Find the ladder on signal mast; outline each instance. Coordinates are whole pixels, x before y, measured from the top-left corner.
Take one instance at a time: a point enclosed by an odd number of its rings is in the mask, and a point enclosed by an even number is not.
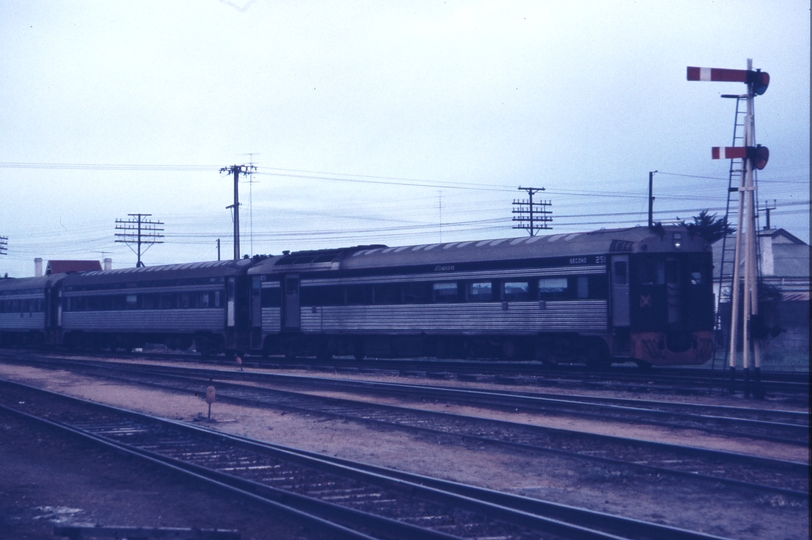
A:
[[[719,285],[718,294],[716,298],[714,351],[712,363],[714,367],[717,359],[721,360],[725,369],[727,369],[729,347],[725,346],[726,338],[729,334],[729,328],[725,328],[722,316],[722,305],[732,306],[732,296],[735,265],[735,248],[740,231],[736,230],[734,234],[728,234],[722,237],[717,281]],[[738,222],[739,207],[738,200],[738,193],[745,184],[745,174],[746,158],[730,159],[729,176],[726,204],[724,217],[728,226],[736,226]],[[747,95],[723,95],[736,100],[732,146],[745,147],[745,128]],[[761,266],[760,243],[757,239],[756,244],[757,275],[761,276]],[[755,227],[758,231],[758,214],[756,210]],[[754,205],[758,209],[758,202],[756,197]],[[757,197],[758,191],[753,194]]]

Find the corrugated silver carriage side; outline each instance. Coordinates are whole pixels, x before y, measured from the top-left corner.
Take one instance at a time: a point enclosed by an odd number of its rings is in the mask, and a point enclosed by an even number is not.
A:
[[[61,284],[61,328],[64,345],[80,348],[114,348],[131,349],[151,343],[162,344],[175,349],[187,349],[193,346],[204,354],[248,349],[250,312],[248,287],[245,274],[252,260],[215,261],[89,272],[67,276]]]

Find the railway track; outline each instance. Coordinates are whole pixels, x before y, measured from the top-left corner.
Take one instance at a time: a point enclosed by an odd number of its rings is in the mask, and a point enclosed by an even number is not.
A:
[[[616,365],[598,370],[586,366],[562,364],[555,366],[546,366],[534,361],[452,361],[433,359],[373,359],[357,360],[350,358],[319,360],[315,358],[246,357],[245,361],[264,369],[294,369],[324,371],[336,371],[428,376],[437,379],[456,379],[467,381],[497,382],[503,384],[526,384],[545,387],[603,389],[658,394],[695,395],[728,394],[730,386],[730,372],[725,368],[713,369],[706,367],[661,367],[645,370],[629,365]],[[809,372],[761,371],[761,384],[769,397],[805,404],[809,397]],[[141,352],[123,355],[135,361],[141,359],[192,362],[203,365],[234,365],[233,359],[220,356],[208,357],[187,353],[145,353]],[[743,373],[738,370],[735,390],[741,394],[744,388]],[[115,354],[110,352],[81,353],[89,357],[109,357]],[[4,354],[19,357],[19,351],[7,350]]]
[[[436,412],[403,407],[389,406],[347,399],[327,398],[300,392],[224,382],[221,378],[216,381],[219,399],[252,406],[260,406],[342,419],[444,436],[460,437],[480,443],[505,445],[540,452],[553,453],[571,460],[600,462],[610,467],[636,470],[638,475],[652,474],[685,477],[760,491],[767,491],[808,499],[809,464],[761,458],[671,444],[657,443]],[[118,365],[99,366],[102,376],[111,376],[111,371],[128,383],[136,382],[189,393],[201,391],[215,377],[252,378],[266,382],[270,380],[312,389],[320,387],[332,390],[354,391],[361,387],[391,396],[396,392],[432,391],[433,399],[449,401],[446,391],[456,391],[452,401],[467,392],[456,389],[436,389],[397,385],[348,382],[302,377],[217,372],[149,366],[149,372],[137,371],[135,366]],[[497,394],[492,407],[512,410],[516,402],[503,400],[528,399],[528,397]],[[481,407],[488,406],[489,393],[474,391],[466,398]],[[588,406],[606,409],[606,403],[576,403],[577,407]],[[613,407],[629,416],[638,409]],[[552,404],[571,408],[573,403],[559,400]],[[808,431],[808,426],[791,425],[796,431]],[[82,369],[91,369],[90,365],[82,364]]]
[[[507,539],[543,538],[556,539],[700,539],[719,538],[704,534],[481,489],[344,461],[251,440],[159,418],[81,400],[6,381],[0,381],[0,402],[3,409],[98,442],[191,475],[201,480],[282,509],[331,529],[338,538],[435,538],[439,539],[495,537]]]
[[[453,403],[488,409],[549,415],[575,416],[592,419],[687,429],[696,429],[728,437],[742,437],[807,447],[809,443],[809,413],[800,411],[727,406],[606,397],[501,391],[431,385],[403,384],[363,380],[355,380],[249,372],[234,372],[218,370],[166,366],[134,365],[130,368],[112,363],[74,363],[61,359],[51,359],[59,365],[70,365],[83,369],[96,365],[101,368],[140,373],[152,373],[224,380],[249,380],[295,390],[325,390],[377,397],[398,397],[403,399]],[[47,364],[49,360],[39,359]]]

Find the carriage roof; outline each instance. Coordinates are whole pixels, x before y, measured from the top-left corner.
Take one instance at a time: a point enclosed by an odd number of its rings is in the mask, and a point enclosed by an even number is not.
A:
[[[640,227],[621,229],[607,229],[582,233],[568,233],[540,236],[428,244],[395,247],[379,246],[362,246],[351,248],[297,252],[263,261],[249,271],[250,274],[280,273],[285,271],[334,270],[356,270],[403,266],[436,265],[595,255],[618,253],[709,251],[709,244],[700,238],[688,236],[686,227],[668,226],[655,229]]]

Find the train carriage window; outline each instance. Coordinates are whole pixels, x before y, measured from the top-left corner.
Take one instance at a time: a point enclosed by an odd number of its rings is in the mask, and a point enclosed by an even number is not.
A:
[[[628,285],[628,266],[626,261],[614,261],[614,272],[613,283],[616,285]]]
[[[548,277],[544,278],[540,278],[538,282],[539,300],[546,300],[563,299],[567,297],[568,289],[568,279],[565,277]]]
[[[373,298],[375,304],[392,305],[402,303],[402,294],[400,285],[395,283],[389,283],[387,284],[381,284],[373,285]]]
[[[458,283],[453,282],[432,283],[433,301],[436,303],[451,303],[458,302],[460,297]]]
[[[114,295],[110,297],[110,309],[115,310],[124,310],[126,307],[126,295]]]
[[[277,307],[281,307],[281,288],[278,287],[268,288],[267,287],[262,289],[261,294],[261,304],[263,308]]]
[[[468,302],[488,302],[493,300],[493,287],[492,282],[488,281],[486,282],[473,282],[468,284]]]
[[[524,301],[530,299],[530,291],[529,282],[525,281],[511,281],[503,283],[503,294],[502,299],[505,301]]]
[[[149,309],[149,310],[157,308],[156,296],[158,295],[151,293],[146,294],[142,294],[142,299],[141,304],[143,309]]]
[[[126,303],[126,309],[131,310],[139,308],[138,298],[138,294],[128,294],[125,299]]]
[[[344,304],[344,292],[342,287],[338,286],[308,286],[306,285],[301,287],[300,302],[302,306],[332,306]]]
[[[665,282],[665,268],[664,261],[660,259],[646,258],[641,261],[640,270],[640,283],[644,285],[663,285]]]
[[[173,309],[177,306],[177,302],[176,295],[172,293],[161,293],[159,297],[159,309]]]
[[[16,313],[20,312],[21,308],[20,307],[20,300],[12,300],[12,313]]]
[[[213,296],[212,307],[217,308],[221,308],[222,306],[221,301],[222,291],[213,291]]]
[[[350,285],[346,287],[346,303],[349,305],[367,305],[372,303],[372,288],[368,285]]]
[[[178,307],[186,309],[194,307],[192,304],[191,297],[190,293],[186,292],[182,292],[184,293],[180,293],[179,303]]]
[[[608,293],[607,280],[605,275],[590,275],[588,278],[588,286],[589,292],[588,297],[591,299],[608,299]]]
[[[421,304],[429,302],[431,295],[430,290],[427,283],[405,283],[403,286],[403,298],[405,303],[412,304]]]

